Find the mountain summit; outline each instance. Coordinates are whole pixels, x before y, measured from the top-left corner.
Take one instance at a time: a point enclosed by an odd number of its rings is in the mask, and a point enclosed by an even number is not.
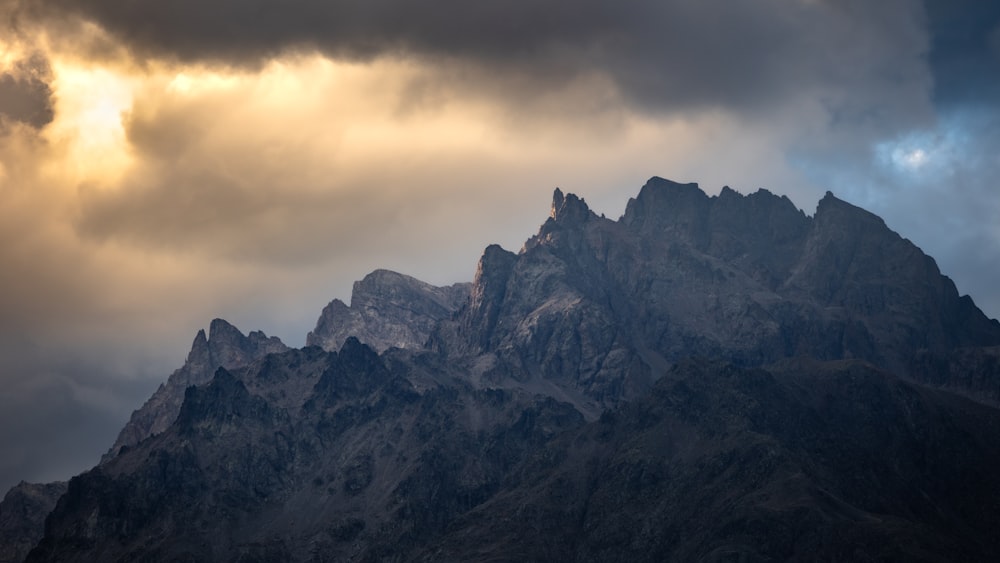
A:
[[[196,335],[185,364],[168,378],[142,407],[134,412],[112,447],[104,457],[104,461],[114,456],[124,447],[130,447],[150,436],[163,432],[174,420],[179,412],[186,387],[207,383],[219,367],[232,368],[244,366],[269,354],[283,352],[289,349],[277,337],[267,337],[262,331],[252,331],[246,336],[234,326],[223,319],[213,319],[210,324],[208,337],[202,329]]]
[[[548,218],[517,254],[492,244],[484,250],[472,283],[439,288],[383,269],[356,283],[350,306],[336,299],[325,308],[304,349],[291,349],[259,332],[245,336],[222,320],[197,336],[187,361],[134,417],[102,464],[72,480],[46,520],[44,534],[26,561],[144,560],[149,561],[737,561],[824,560],[991,561],[1000,559],[1000,542],[991,526],[1000,516],[1000,409],[1000,323],[987,318],[918,248],[889,229],[880,218],[827,194],[811,217],[766,189],[744,196],[728,188],[711,198],[694,185],[651,178],[616,221],[594,214],[582,198],[555,189]]]
[[[387,270],[376,270],[354,284],[350,307],[337,298],[330,302],[323,310],[314,330],[307,335],[306,343],[336,351],[351,336],[358,337],[381,353],[391,347],[408,348],[422,348],[436,323],[451,316],[468,298],[469,284],[461,283],[446,287],[436,287],[411,277]]]
[[[469,304],[440,343],[455,348],[455,362],[472,354],[478,358],[471,366],[486,366],[481,376],[491,381],[544,375],[545,380],[582,393],[601,408],[642,395],[666,366],[690,356],[722,359],[744,366],[761,366],[787,358],[804,356],[823,360],[860,359],[904,377],[936,383],[992,402],[1000,399],[999,388],[948,376],[948,369],[931,374],[920,363],[948,366],[963,352],[989,359],[998,357],[992,348],[1000,344],[1000,322],[986,318],[968,297],[960,297],[953,283],[940,273],[934,261],[871,214],[826,194],[812,218],[795,208],[791,201],[762,190],[745,197],[726,187],[719,196],[709,197],[694,184],[680,184],[653,177],[628,204],[624,216],[617,222],[594,215],[583,200],[556,190],[550,217],[516,256],[497,247],[488,248],[479,265]]]

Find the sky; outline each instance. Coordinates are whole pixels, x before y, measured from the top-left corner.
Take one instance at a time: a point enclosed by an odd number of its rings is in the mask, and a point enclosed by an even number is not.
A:
[[[696,182],[710,195],[727,185],[745,194],[763,188],[788,197],[810,215],[825,191],[879,214],[891,228],[921,247],[992,318],[1000,314],[1000,3],[975,0],[511,0],[502,3],[455,0],[170,0],[0,0],[0,490],[19,482],[65,479],[94,465],[129,416],[173,370],[181,366],[196,332],[217,316],[300,347],[328,300],[349,300],[351,284],[375,268],[393,269],[439,285],[471,280],[481,251],[492,242],[516,251],[545,219],[554,187],[580,195],[598,212],[616,218],[649,176]]]

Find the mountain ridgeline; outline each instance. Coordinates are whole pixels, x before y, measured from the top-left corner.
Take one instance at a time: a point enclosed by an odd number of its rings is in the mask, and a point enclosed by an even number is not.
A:
[[[438,287],[382,269],[356,283],[350,306],[336,299],[325,308],[302,350],[256,332],[246,336],[221,319],[197,336],[187,361],[134,415],[100,465],[70,480],[34,538],[26,561],[786,561],[992,561],[1000,559],[1000,540],[992,529],[1000,514],[1000,323],[987,317],[915,246],[892,231],[878,217],[827,194],[812,217],[764,189],[745,197],[727,188],[711,198],[694,185],[652,178],[617,221],[595,215],[578,196],[555,190],[550,216],[517,254],[494,245],[485,249],[472,283]],[[0,523],[11,508],[0,503]]]

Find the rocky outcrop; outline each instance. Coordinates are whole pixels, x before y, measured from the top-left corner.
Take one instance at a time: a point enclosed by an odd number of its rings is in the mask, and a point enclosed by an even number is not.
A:
[[[353,339],[297,375],[315,383],[298,408],[283,408],[249,389],[264,386],[283,388],[290,379],[257,380],[269,371],[219,370],[209,384],[189,389],[178,419],[169,429],[74,480],[47,522],[46,535],[26,561],[167,560],[363,561],[518,560],[554,561],[825,560],[989,561],[1000,555],[1000,545],[991,526],[1000,515],[1000,486],[993,473],[1000,460],[1000,411],[941,391],[914,385],[859,361],[825,362],[794,360],[767,370],[700,360],[683,360],[662,375],[644,397],[607,411],[589,424],[569,403],[497,389],[477,390],[459,381],[421,391],[411,384],[404,364],[387,361]],[[449,371],[441,358],[425,353],[418,362],[440,373]],[[273,357],[283,366],[298,362],[295,351]]]
[[[468,300],[470,287],[466,282],[444,287],[437,287],[408,276],[385,270],[376,270],[354,284],[350,306],[335,298],[323,310],[314,329],[307,336],[307,345],[318,346],[328,350],[337,350],[352,335],[380,352],[392,347],[413,349],[422,348],[437,322],[448,318]]]
[[[477,390],[456,380],[449,385],[417,391],[407,375],[414,368],[382,359],[370,348],[351,337],[339,352],[322,352],[316,347],[269,356],[252,369],[219,370],[208,384],[188,389],[177,420],[165,431],[142,442],[99,467],[74,478],[47,524],[46,535],[27,561],[164,560],[226,561],[233,560],[313,561],[402,560],[432,537],[439,537],[456,517],[491,497],[513,478],[518,461],[560,433],[583,425],[583,417],[568,404],[499,390]],[[296,380],[311,382],[310,391],[283,406],[251,390],[264,388],[288,399],[298,387]],[[448,373],[447,365],[434,364],[435,373]]]
[[[989,515],[997,513],[1000,485],[992,473],[1000,459],[1000,439],[994,431],[982,431],[1000,424],[1000,411],[911,384],[861,362],[792,362],[770,371],[704,361],[683,361],[666,373],[643,399],[607,412],[597,421],[559,436],[522,463],[522,480],[456,519],[446,535],[431,542],[414,560],[661,562],[665,561],[991,561],[1000,551]]]
[[[204,383],[210,380],[217,369],[221,367],[231,369],[247,365],[272,353],[284,352],[289,349],[277,337],[267,337],[262,331],[252,331],[246,336],[234,326],[222,319],[215,319],[211,322],[207,338],[204,330],[198,330],[185,364],[168,378],[142,407],[134,412],[103,461],[113,458],[124,448],[133,446],[145,438],[164,431],[175,419],[183,401],[185,389],[190,386]]]
[[[43,536],[45,518],[56,505],[57,500],[67,489],[67,482],[58,482],[43,484],[35,484],[22,481],[7,492],[0,504],[0,563],[21,563],[30,551]]]
[[[805,356],[827,360],[858,357],[902,376],[958,389],[964,387],[963,378],[914,368],[914,358],[947,364],[956,349],[1000,345],[1000,322],[986,318],[918,248],[886,227],[880,218],[826,194],[812,218],[795,208],[791,201],[762,190],[745,197],[725,188],[719,196],[709,197],[694,184],[680,184],[653,177],[616,222],[594,215],[580,198],[555,191],[551,216],[517,256],[500,249],[488,249],[480,264],[470,304],[451,329],[442,327],[439,349],[456,357],[479,356],[470,366],[476,377],[498,384],[513,377],[543,379],[582,392],[600,408],[642,395],[661,370],[682,358],[693,356],[720,358],[747,366],[760,366],[790,357]],[[1000,399],[1000,390],[979,384],[966,390],[987,402]],[[465,345],[447,344],[457,339]]]

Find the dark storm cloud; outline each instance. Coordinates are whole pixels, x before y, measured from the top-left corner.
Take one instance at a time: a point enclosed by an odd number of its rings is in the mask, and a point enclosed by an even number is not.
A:
[[[888,224],[936,258],[944,273],[953,277],[961,292],[970,294],[989,316],[1000,317],[1000,297],[995,289],[1000,286],[1000,234],[995,219],[1000,213],[1000,195],[996,181],[1000,173],[1000,3],[975,0],[925,0],[928,49],[925,60],[933,83],[929,94],[933,111],[931,120],[904,122],[895,128],[885,128],[865,143],[847,142],[830,149],[802,145],[794,151],[816,151],[802,159],[805,168],[818,185],[823,185],[882,216]]]
[[[929,62],[935,77],[934,97],[936,102],[944,107],[972,103],[995,106],[1000,105],[1000,3],[980,0],[926,0],[932,48],[929,57]]]
[[[142,58],[164,58],[188,62],[208,62],[251,67],[289,50],[318,50],[335,59],[365,60],[386,55],[441,61],[463,61],[507,75],[529,76],[530,89],[556,85],[579,73],[597,71],[611,75],[630,99],[654,110],[721,106],[741,108],[779,105],[792,92],[836,85],[847,90],[879,77],[902,83],[920,79],[921,66],[913,64],[926,45],[918,24],[922,13],[917,1],[895,0],[875,3],[862,1],[750,0],[735,2],[719,0],[626,0],[619,2],[555,0],[517,0],[498,2],[383,0],[364,2],[341,0],[197,0],[138,2],[127,0],[43,0],[23,5],[21,15],[61,20],[72,14],[96,22]],[[845,102],[832,94],[826,101],[835,106]]]
[[[0,75],[0,118],[28,124],[36,128],[42,128],[53,120],[52,93],[49,83],[52,79],[51,69],[47,60],[41,53],[35,53],[29,57],[15,62],[12,66]]]
[[[0,362],[0,376],[5,376],[5,391],[0,397],[0,449],[4,454],[0,460],[0,495],[21,480],[40,482],[64,479],[86,467],[94,465],[113,440],[127,415],[127,405],[139,405],[152,391],[155,385],[148,381],[108,381],[105,367],[90,371],[78,365],[38,369],[38,365],[24,366],[16,373],[6,374],[7,362]],[[107,395],[103,401],[119,403],[118,409],[92,402],[95,394]],[[23,349],[6,355],[10,357],[24,356]]]
[[[926,59],[933,79],[932,98],[936,114],[933,123],[890,136],[876,145],[874,171],[855,161],[855,186],[877,184],[869,190],[869,205],[935,257],[945,273],[953,276],[961,292],[968,292],[990,316],[1000,316],[1000,260],[1000,231],[995,218],[1000,215],[1000,194],[996,180],[1000,175],[1000,3],[980,0],[925,0],[930,48]]]

